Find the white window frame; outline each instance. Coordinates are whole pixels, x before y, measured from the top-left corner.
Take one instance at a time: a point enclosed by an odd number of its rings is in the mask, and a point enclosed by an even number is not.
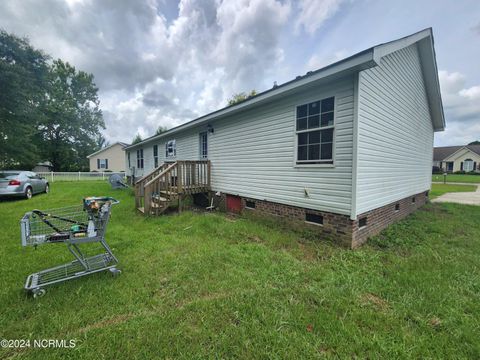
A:
[[[319,98],[306,100],[301,102],[294,105],[293,113],[294,129],[294,147],[293,168],[334,168],[336,163],[336,133],[335,129],[337,122],[337,95],[326,95]],[[329,163],[298,163],[298,134],[304,132],[323,130],[326,130],[330,128],[334,129],[332,135],[333,139],[332,144],[332,159],[327,161]],[[312,103],[312,102],[321,101],[330,97],[334,97],[334,108],[333,125],[319,128],[315,130],[309,129],[305,130],[297,131],[297,108],[300,106]]]
[[[100,170],[101,169],[107,169],[107,159],[99,159]]]
[[[208,132],[206,131],[199,133],[199,155],[200,159],[208,159]],[[206,146],[205,148],[206,152],[204,155],[203,150],[203,141],[205,135],[206,142]]]
[[[143,148],[139,149],[137,149],[137,154],[136,152],[137,158],[136,156],[137,164],[137,169],[143,169],[144,167],[144,155]],[[141,156],[138,155],[142,154],[141,155]]]
[[[168,158],[175,158],[176,156],[176,139],[170,139],[172,140],[168,140],[165,144],[165,157]],[[172,146],[172,151],[170,154],[169,147],[171,144]]]
[[[468,172],[474,171],[473,170],[474,162],[473,160],[469,158],[470,159],[465,159],[463,162],[463,171]],[[467,163],[471,164],[471,168],[468,170],[466,169],[466,165]]]
[[[154,168],[157,168],[159,164],[158,147],[157,143],[156,145],[155,143],[152,148],[154,164]],[[156,153],[155,155],[155,151],[156,149]]]

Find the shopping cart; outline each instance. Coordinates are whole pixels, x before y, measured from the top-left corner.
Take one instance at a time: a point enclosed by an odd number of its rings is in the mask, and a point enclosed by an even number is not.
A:
[[[110,216],[111,206],[120,202],[110,197],[91,197],[83,199],[83,205],[49,210],[48,211],[34,210],[25,214],[21,221],[21,232],[22,246],[37,246],[43,244],[64,243],[76,259],[72,262],[31,274],[27,277],[24,288],[36,297],[44,295],[46,286],[73,279],[98,272],[108,270],[114,275],[120,274],[120,270],[116,268],[118,261],[105,241],[105,234]],[[102,253],[92,256],[87,256],[81,251],[80,245],[87,243],[99,243],[103,248]]]

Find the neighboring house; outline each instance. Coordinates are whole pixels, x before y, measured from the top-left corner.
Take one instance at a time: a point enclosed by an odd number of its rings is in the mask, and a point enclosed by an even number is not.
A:
[[[446,172],[456,172],[458,171],[473,172],[471,171],[480,172],[480,145],[466,145],[464,146],[459,146],[437,147],[434,148],[433,167]]]
[[[304,224],[316,224],[320,232],[352,247],[356,247],[393,222],[404,217],[426,202],[431,183],[431,171],[434,131],[443,131],[445,126],[432,33],[430,28],[404,38],[370,48],[343,60],[270,89],[244,101],[203,116],[126,148],[127,175],[144,176],[137,184],[137,207],[163,197],[176,190],[176,185],[188,170],[195,173],[188,181],[195,183],[199,167],[187,169],[181,160],[209,160],[208,187],[210,196],[215,196],[215,204],[230,211],[253,211],[280,216]],[[181,166],[174,177],[164,179],[170,186],[169,191],[162,191],[162,184],[154,182],[175,167]],[[173,162],[172,166],[163,163],[167,161]],[[162,167],[148,176],[158,166]]]
[[[52,163],[48,161],[44,161],[46,162],[41,162],[36,165],[33,169],[32,171],[38,173],[44,172],[48,172],[52,171],[53,167]]]
[[[123,172],[126,170],[125,165],[125,159],[124,148],[130,145],[122,142],[117,142],[115,143],[87,156],[89,160],[89,165],[90,171],[97,171],[101,172],[106,171],[119,172]]]

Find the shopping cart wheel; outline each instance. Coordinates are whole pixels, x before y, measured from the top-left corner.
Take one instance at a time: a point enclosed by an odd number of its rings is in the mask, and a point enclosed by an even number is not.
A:
[[[120,275],[121,274],[121,270],[116,268],[110,268],[109,270],[112,274],[114,276]]]
[[[46,291],[45,289],[34,289],[32,292],[35,299],[39,297],[43,297],[45,295]]]

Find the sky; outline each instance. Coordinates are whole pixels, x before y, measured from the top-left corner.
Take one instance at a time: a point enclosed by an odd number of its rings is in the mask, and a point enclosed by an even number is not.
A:
[[[446,131],[435,134],[435,146],[459,145],[480,139],[480,0],[405,0],[399,1],[369,0],[134,0],[1,0],[0,5],[0,27],[15,34],[29,38],[31,43],[52,56],[70,62],[78,69],[94,74],[106,126],[104,134],[110,143],[117,141],[131,142],[137,132],[143,137],[151,136],[160,125],[170,128],[225,106],[232,94],[253,90],[262,91],[271,88],[275,81],[279,84],[375,45],[405,36],[428,27],[433,28],[440,81],[447,125]]]

